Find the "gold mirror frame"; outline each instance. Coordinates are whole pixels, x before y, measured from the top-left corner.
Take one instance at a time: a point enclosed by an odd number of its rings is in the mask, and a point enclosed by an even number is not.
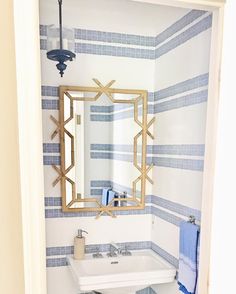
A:
[[[103,86],[97,79],[93,79],[97,86],[98,87],[66,86],[59,86],[59,121],[52,116],[50,116],[51,120],[56,124],[56,129],[51,136],[52,140],[58,133],[60,137],[61,163],[60,168],[55,165],[51,165],[58,175],[52,186],[54,186],[60,182],[61,183],[62,211],[69,212],[94,211],[98,213],[97,217],[100,217],[104,212],[113,217],[115,217],[112,211],[123,210],[137,210],[144,209],[145,205],[145,200],[146,180],[153,184],[152,179],[147,175],[153,166],[153,163],[148,167],[146,162],[147,148],[147,136],[154,140],[154,137],[149,129],[156,119],[154,117],[147,123],[147,108],[148,92],[145,90],[141,90],[121,89],[111,88],[115,81],[114,80],[110,81],[107,85]],[[134,145],[133,164],[140,174],[132,183],[132,198],[128,198],[128,201],[136,203],[136,205],[130,206],[122,206],[116,207],[112,205],[115,199],[112,199],[108,205],[104,206],[95,198],[87,198],[83,199],[79,198],[79,195],[76,195],[75,182],[67,176],[68,172],[75,166],[74,143],[74,137],[66,128],[66,124],[73,119],[73,101],[95,101],[99,99],[104,94],[114,103],[125,103],[134,105],[134,121],[139,125],[141,129],[133,139]],[[70,164],[66,169],[65,162],[65,134],[69,136],[71,141],[71,162]],[[64,116],[64,94],[70,99],[70,116],[65,121]],[[95,93],[95,97],[72,97],[68,91],[73,91]],[[80,202],[95,202],[99,207],[86,207],[80,208],[70,207],[74,204]],[[113,93],[120,94],[126,94],[137,95],[137,97],[129,100],[118,99],[114,99],[112,95]],[[66,180],[72,185],[72,200],[67,205],[66,196]],[[137,143],[140,136],[142,136],[142,152],[141,165],[138,161],[138,152]],[[139,202],[136,197],[136,186],[139,181],[141,181],[141,197]],[[142,101],[142,121],[139,120],[138,113],[138,105],[141,99]],[[127,198],[119,198],[119,201],[127,201]]]

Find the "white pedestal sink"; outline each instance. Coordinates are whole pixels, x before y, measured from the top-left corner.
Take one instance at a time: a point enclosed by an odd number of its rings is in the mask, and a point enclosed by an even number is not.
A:
[[[83,293],[95,290],[104,294],[130,294],[153,284],[157,284],[173,282],[176,274],[176,269],[151,250],[141,250],[139,251],[132,251],[132,256],[120,256],[112,258],[108,258],[104,253],[104,258],[94,259],[91,254],[87,254],[84,260],[76,260],[70,256],[66,257],[79,291]]]

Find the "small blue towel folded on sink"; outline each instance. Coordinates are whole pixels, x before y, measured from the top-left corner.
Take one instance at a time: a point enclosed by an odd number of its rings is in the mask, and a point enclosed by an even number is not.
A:
[[[197,225],[184,221],[180,223],[180,246],[179,267],[178,282],[179,286],[179,290],[186,294],[194,294],[196,293],[198,273],[198,249],[200,228]]]
[[[112,190],[111,189],[108,193],[108,200],[107,205],[111,202],[114,197],[115,199],[115,195],[116,193]]]
[[[109,190],[110,192],[111,188],[103,188],[102,191],[102,205],[105,206],[108,204],[109,194]]]

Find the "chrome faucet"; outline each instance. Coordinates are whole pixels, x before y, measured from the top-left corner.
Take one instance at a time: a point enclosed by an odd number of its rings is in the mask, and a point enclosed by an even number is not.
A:
[[[119,255],[121,251],[121,247],[120,249],[119,246],[113,242],[111,243],[110,244],[110,248],[109,248],[110,250],[107,254],[108,257],[117,257],[118,253]]]
[[[107,252],[107,256],[110,257],[117,257],[117,255],[129,256],[132,255],[130,251],[129,252],[127,247],[126,245],[124,249],[120,247],[116,244],[113,242],[111,243],[110,244],[110,250],[108,254]]]
[[[95,254],[94,252],[92,256],[94,257],[92,258],[103,258],[102,252],[101,254],[98,246],[96,246],[95,249]]]

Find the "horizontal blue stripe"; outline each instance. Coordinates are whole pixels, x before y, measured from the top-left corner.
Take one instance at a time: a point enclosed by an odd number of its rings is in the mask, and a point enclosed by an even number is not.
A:
[[[94,188],[92,189],[90,189],[90,195],[95,196],[101,196],[103,192],[103,190],[101,187],[100,189],[96,188],[97,189]]]
[[[131,103],[127,104],[121,103],[115,103],[115,104],[107,106],[95,105],[91,105],[90,108],[90,112],[95,113],[100,113],[113,114],[113,112],[117,112],[118,111],[130,109],[132,110],[134,107],[135,106]],[[148,92],[148,103],[150,103],[154,101],[154,92]],[[140,100],[139,104],[139,108],[141,108],[142,105],[140,104],[141,102]]]
[[[177,158],[158,157],[153,157],[151,161],[154,165],[154,166],[165,167],[175,168],[182,169],[197,171],[203,171],[204,167],[204,160],[187,159]]]
[[[181,221],[185,219],[180,217],[154,206],[146,206],[145,208],[141,210],[135,209],[131,210],[113,211],[114,215],[142,215],[151,214],[156,216],[178,227],[179,227]],[[74,212],[64,212],[60,209],[56,208],[50,208],[45,209],[45,217],[48,218],[68,218],[77,217],[93,217],[97,215],[97,212],[86,211]],[[103,216],[108,216],[105,212]],[[196,218],[198,218],[198,216],[196,213]]]
[[[90,152],[90,158],[93,159],[110,159],[124,161],[133,162],[133,155],[127,154],[122,154],[106,152]]]
[[[74,246],[62,246],[58,247],[47,247],[46,250],[46,256],[48,256],[69,255],[74,253]],[[128,242],[116,243],[119,247],[123,248],[127,247],[130,250],[136,250],[151,249],[151,241],[137,241],[133,242]],[[98,244],[86,245],[85,248],[85,252],[86,254],[90,254],[96,252],[97,252],[97,248],[100,252],[108,252],[110,249],[110,245],[111,244],[108,243],[104,244]]]
[[[112,151],[129,152],[133,152],[133,145],[117,144],[91,144],[90,146],[90,150],[95,151]]]
[[[150,144],[150,148],[152,148],[149,153],[156,154],[161,154],[180,155],[199,156],[204,156],[205,150],[205,145],[203,144],[180,144],[178,145],[155,145],[151,146]]]
[[[167,101],[159,103],[157,103],[153,105],[148,105],[148,114],[154,114],[181,108],[190,106],[202,103],[207,102],[208,96],[208,92],[207,90],[203,90],[198,92],[189,94],[184,96]],[[111,122],[117,120],[132,118],[133,118],[134,114],[133,108],[132,110],[125,111],[113,114],[106,115],[100,114],[94,114],[90,115],[90,119],[91,121],[102,122]],[[141,115],[141,109],[138,114]]]
[[[74,246],[59,246],[61,247],[57,246],[59,247],[47,247],[46,250],[46,254],[47,258],[49,256],[62,255],[66,255],[73,254],[74,252]]]
[[[60,209],[45,209],[45,218],[54,218],[81,217],[93,217],[97,215],[99,213],[97,212],[90,212],[86,211],[82,212],[64,212]],[[132,210],[114,211],[113,210],[114,215],[136,215],[151,214],[151,208],[152,207],[148,206],[141,210],[136,209]],[[104,215],[106,216],[106,212]]]
[[[92,180],[90,183],[91,187],[111,187],[112,185],[112,181],[96,180]]]
[[[58,100],[54,99],[42,99],[42,109],[45,110],[58,110],[59,108],[59,100],[57,99]]]
[[[156,49],[145,49],[139,48],[123,47],[107,45],[102,45],[87,43],[75,43],[75,53],[79,53],[101,55],[135,58],[145,59],[149,59],[153,60],[158,58],[172,50],[181,45],[202,32],[210,28],[212,24],[212,15],[209,15],[185,31],[181,33],[166,43],[162,45]],[[40,46],[41,50],[47,50],[47,40],[41,38],[40,42]],[[159,36],[159,40],[164,37]],[[159,41],[157,36],[157,45]],[[166,35],[170,34],[168,31]]]
[[[156,166],[183,169],[198,171],[203,171],[204,165],[204,160],[187,159],[179,158],[157,157],[147,157],[147,164],[153,163],[155,167]],[[117,160],[122,161],[133,162],[133,155],[126,154],[122,154],[107,152],[91,152],[90,155],[91,155],[91,159],[102,159]]]
[[[62,197],[45,197],[44,202],[45,206],[57,206],[61,207],[62,205]]]
[[[209,91],[206,90],[191,94],[181,97],[177,98],[167,101],[160,103],[159,103],[152,105],[148,105],[148,114],[153,115],[159,113],[177,109],[181,109],[181,108],[195,105],[207,102],[208,96],[208,92]],[[134,117],[134,113],[133,109],[128,111],[121,112],[114,114],[108,115],[98,114],[94,114],[90,115],[90,121],[95,122],[111,122],[119,120],[130,119]],[[141,112],[139,112],[140,116]]]
[[[204,160],[187,159],[179,158],[157,157],[147,157],[147,163],[148,165],[152,163],[156,166],[183,169],[198,171],[203,171],[204,167]],[[129,162],[133,162],[133,155],[127,154],[122,154],[106,152],[91,152],[90,155],[91,155],[91,159],[105,159],[123,161]],[[52,156],[46,155],[43,157],[43,161],[44,165],[60,165],[60,156]]]
[[[125,104],[119,103],[121,104],[115,104],[108,106],[92,105],[90,107],[90,111],[94,113],[106,113],[110,114],[116,111],[118,111],[127,109],[131,108],[131,109],[135,106],[132,104]]]
[[[40,36],[47,36],[47,27],[49,26],[45,25],[41,25],[39,26],[40,32]]]
[[[59,87],[53,86],[48,86],[42,85],[41,88],[41,95],[43,96],[58,97],[59,97]]]
[[[122,44],[151,47],[154,47],[164,42],[173,35],[175,34],[204,14],[206,13],[206,11],[196,10],[192,10],[170,26],[158,35],[156,36],[146,36],[142,35],[121,33],[92,30],[88,30],[84,29],[74,28],[74,37],[78,40],[102,42]],[[40,36],[47,37],[47,25],[40,25]]]
[[[60,165],[60,156],[44,155],[43,158],[43,164],[46,165]]]
[[[195,20],[200,17],[204,14],[206,13],[206,11],[200,10],[191,10],[190,12],[185,15],[169,27],[158,35],[156,36],[155,45],[157,46],[162,43],[176,33],[181,30],[185,27],[190,24]]]
[[[75,28],[74,29],[74,35],[75,39],[79,40],[83,40],[100,42],[115,43],[131,45],[144,46],[150,47],[148,46],[154,47],[155,45],[155,38],[157,38],[153,36],[149,36],[130,34],[111,32],[102,31],[90,30]],[[47,35],[47,25],[40,25],[40,36],[42,36],[46,37]]]
[[[155,51],[151,49],[145,49],[126,47],[122,47],[107,45],[102,45],[86,43],[75,43],[75,53],[86,54],[101,55],[108,56],[125,57],[141,59],[148,59],[152,60],[155,59]]]
[[[149,46],[155,46],[155,37],[151,36],[148,36],[129,34],[111,32],[97,31],[93,30],[75,29],[75,39],[86,40],[103,42],[114,43],[126,44],[130,45]]]
[[[58,267],[65,266],[69,265],[67,263],[66,257],[62,257],[64,258],[47,258],[46,261],[46,267]]]
[[[153,204],[160,207],[179,214],[183,216],[188,217],[191,215],[193,215],[197,221],[201,221],[201,211],[186,206],[179,203],[177,203],[155,195],[147,195],[145,198],[145,203],[148,204]],[[45,197],[45,206],[56,206],[61,207],[62,203],[62,198],[60,197]],[[101,185],[106,181],[91,181],[91,187],[92,185],[96,186],[105,187],[105,185]],[[169,221],[170,217],[169,215],[165,215],[164,218],[165,220]],[[127,187],[120,186],[123,187],[119,190],[122,191],[127,191]],[[179,224],[179,219],[178,221],[174,220],[174,225]],[[100,190],[102,189],[97,189]]]
[[[84,29],[74,28],[74,35],[75,39],[92,41],[101,42],[114,43],[131,45],[142,46],[147,46],[154,47],[162,43],[176,33],[206,13],[206,11],[198,10],[192,10],[177,21],[171,25],[157,36],[146,36],[142,35],[121,33],[92,30],[88,30]],[[47,37],[47,25],[40,25],[40,36]]]
[[[43,50],[47,50],[47,40],[45,39],[40,39],[40,49]]]
[[[151,214],[156,216],[170,223],[171,223],[176,226],[179,227],[181,221],[185,220],[183,219],[182,218],[167,212],[158,208],[154,206],[151,206]]]
[[[179,145],[147,145],[147,154],[162,154],[181,155],[200,156],[204,156],[205,145],[203,144],[181,144]],[[133,153],[133,145],[117,144],[91,144],[90,146],[90,150],[93,151],[108,151],[112,152],[113,151],[122,152]],[[139,149],[138,152],[141,152],[141,145]]]
[[[134,117],[134,108],[131,108],[131,109],[116,113],[107,115],[93,114],[90,115],[90,120],[93,121],[104,121],[108,122],[125,119],[132,118]],[[138,110],[138,116],[141,116],[142,114],[142,110],[140,107]]]
[[[182,97],[176,98],[171,100],[156,104],[148,104],[148,114],[154,114],[171,110],[181,108],[206,102],[208,98],[208,94],[207,89],[199,92],[190,94]],[[134,117],[134,112],[132,108],[128,107],[124,107],[123,109],[131,109],[129,110],[118,113],[112,114],[102,114],[105,113],[113,113],[111,112],[106,112],[104,108],[97,109],[96,114],[92,114],[90,117],[90,121],[112,122],[112,121],[125,119]],[[42,110],[59,110],[59,100],[53,99],[42,99]],[[141,116],[141,111],[139,113]]]
[[[158,113],[175,109],[177,109],[193,105],[205,102],[207,102],[208,95],[208,91],[206,90],[205,90],[195,93],[188,94],[188,95],[177,98],[167,101],[160,103],[155,104],[154,107],[154,114]]]
[[[186,80],[170,86],[168,87],[155,92],[154,95],[154,100],[156,101],[173,96],[179,94],[208,85],[209,78],[209,74],[208,73],[204,73],[206,74],[199,75],[190,79]]]
[[[106,106],[95,105],[91,105],[90,108],[90,112],[93,112],[98,113],[96,112],[103,113],[113,113],[114,111],[114,105]]]
[[[178,263],[179,263],[177,258],[175,258],[175,257],[153,242],[151,244],[151,249],[158,254],[167,261],[171,264],[177,269],[178,267]]]
[[[46,207],[53,206],[62,208],[62,198],[60,197],[45,197],[45,199],[44,203]],[[94,192],[92,193],[90,194],[94,196],[98,196],[102,195],[102,189],[94,188],[93,188],[90,190]],[[145,203],[151,203],[151,195],[145,197]],[[120,192],[126,191],[130,188],[127,189],[125,186],[125,188],[120,190]],[[107,187],[105,186],[100,186],[103,187]],[[108,187],[110,187],[109,185]]]
[[[123,47],[107,45],[102,45],[87,43],[75,43],[75,48],[74,52],[76,53],[83,54],[89,54],[103,56],[124,57],[139,59],[143,59],[154,60],[155,58],[155,50],[153,49],[144,49],[128,47]],[[40,49],[43,50],[47,50],[47,40],[41,38],[40,43]]]
[[[191,215],[195,216],[195,219],[199,221],[201,220],[201,211],[183,205],[160,197],[159,196],[151,195],[151,203],[161,207],[177,213],[184,216],[188,217]]]
[[[58,143],[43,143],[43,152],[46,153],[59,153],[60,151],[60,144]]]
[[[90,121],[97,122],[112,122],[113,120],[113,115],[102,115],[92,114],[94,115],[90,115]]]
[[[209,15],[185,31],[181,33],[155,50],[155,59],[159,58],[163,55],[178,47],[204,31],[208,29],[212,26],[212,15]]]
[[[208,84],[209,75],[210,74],[206,73],[184,81],[160,90],[155,92],[148,92],[149,102],[154,101],[158,101],[162,99],[170,97],[174,95],[179,94],[202,87],[207,86]],[[207,94],[206,90],[190,94],[183,97],[178,98],[171,103],[169,102],[173,100],[168,101],[163,104],[156,104],[155,108],[158,113],[160,106],[163,112],[165,108],[168,110],[172,108],[176,108],[207,101]],[[115,105],[105,106],[100,106],[92,105],[90,109],[91,112],[102,113],[111,113],[114,111],[127,109],[132,107],[130,105],[119,104]],[[54,86],[42,86],[41,92],[42,96],[58,97],[59,88]],[[53,99],[42,99],[42,108],[45,109],[55,109],[55,110],[59,108],[59,100]],[[154,107],[151,105],[149,105],[149,113],[154,113]],[[111,121],[112,117],[108,115],[108,118],[103,120]],[[131,110],[129,115],[131,118]]]

